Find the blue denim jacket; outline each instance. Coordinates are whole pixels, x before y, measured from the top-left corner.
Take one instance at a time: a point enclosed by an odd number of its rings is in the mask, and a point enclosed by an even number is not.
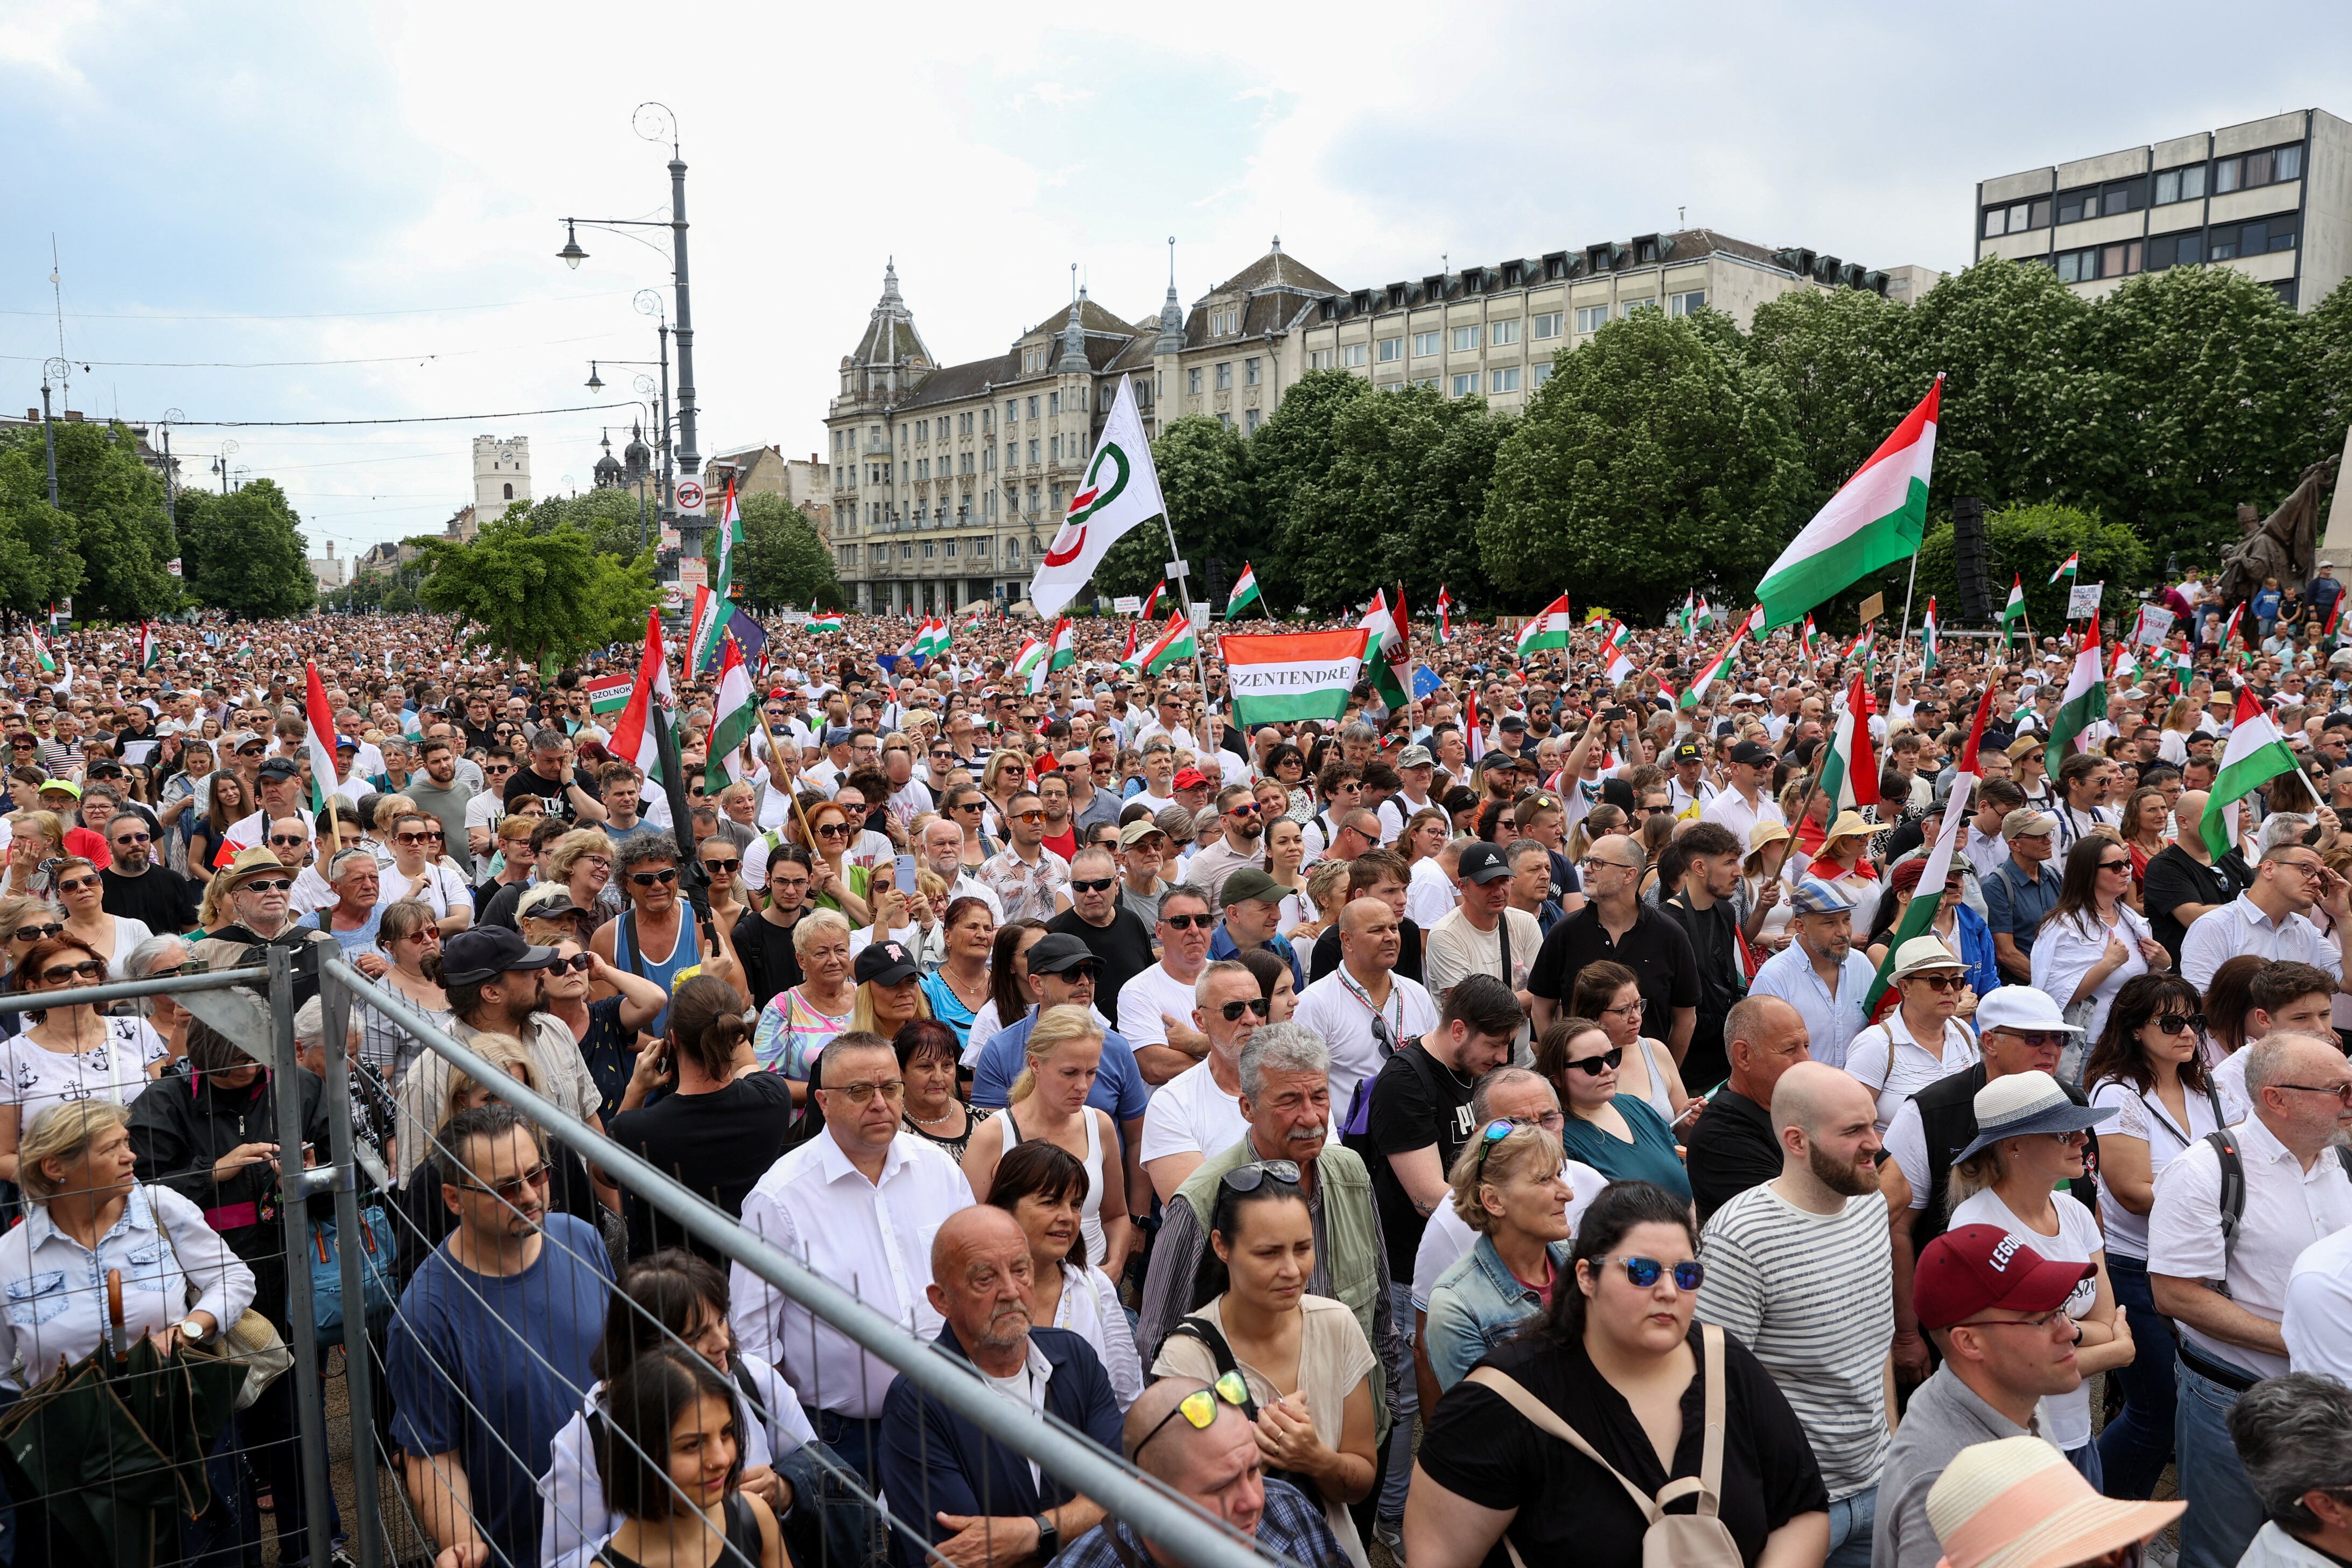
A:
[[[1458,1382],[1492,1349],[1502,1342],[1544,1310],[1540,1294],[1517,1279],[1496,1253],[1490,1237],[1481,1234],[1471,1250],[1442,1274],[1430,1294],[1425,1331],[1428,1358],[1442,1393]],[[1567,1268],[1572,1244],[1560,1240],[1550,1245],[1549,1251],[1555,1271]]]

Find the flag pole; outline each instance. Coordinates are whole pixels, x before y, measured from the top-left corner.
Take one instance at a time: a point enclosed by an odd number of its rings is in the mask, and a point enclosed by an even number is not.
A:
[[[1171,518],[1163,504],[1161,518],[1170,552],[1168,563],[1176,581],[1188,626],[1192,631],[1196,678],[1201,692],[1202,723],[1205,730],[1210,700],[1202,650],[1204,617],[1197,619],[1193,616],[1189,587],[1189,563],[1182,560],[1173,536]]]
[[[1899,691],[1904,655],[1907,652],[1908,631],[1913,604],[1919,550],[1916,548],[1911,559],[1900,635],[1891,679],[1890,692]]]

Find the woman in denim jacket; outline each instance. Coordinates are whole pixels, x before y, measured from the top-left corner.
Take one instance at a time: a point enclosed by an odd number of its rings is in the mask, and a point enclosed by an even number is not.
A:
[[[1492,1349],[1543,1312],[1570,1257],[1571,1228],[1566,1211],[1572,1193],[1562,1173],[1562,1145],[1554,1135],[1538,1125],[1506,1120],[1489,1122],[1462,1152],[1452,1173],[1453,1207],[1477,1237],[1472,1249],[1441,1275],[1428,1298],[1426,1351],[1441,1393],[1455,1384]]]

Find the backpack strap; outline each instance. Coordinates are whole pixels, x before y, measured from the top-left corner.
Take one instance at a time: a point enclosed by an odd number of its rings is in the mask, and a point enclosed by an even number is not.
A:
[[[1657,1494],[1658,1510],[1684,1496],[1696,1496],[1696,1515],[1711,1518],[1719,1516],[1727,1400],[1723,1330],[1716,1324],[1702,1325],[1702,1375],[1705,1380],[1705,1421],[1700,1476],[1674,1479]]]
[[[1236,1360],[1224,1335],[1215,1323],[1197,1316],[1186,1316],[1171,1328],[1161,1342],[1163,1350],[1168,1340],[1181,1336],[1192,1339],[1206,1347],[1212,1354],[1219,1377],[1238,1371]],[[1259,1416],[1254,1395],[1247,1392],[1245,1378],[1244,1413],[1254,1423]]]
[[[732,1377],[742,1397],[747,1411],[763,1428],[771,1424],[769,1415],[743,1359],[739,1354],[731,1358]]]
[[[2221,1286],[2221,1293],[2227,1294],[2226,1276],[2230,1259],[2233,1254],[2248,1197],[2243,1163],[2235,1138],[2227,1127],[2218,1129],[2204,1140],[2216,1152],[2220,1179],[2217,1205],[2224,1243],[2224,1278]]]
[[[1475,1383],[1501,1397],[1536,1428],[1570,1445],[1619,1482],[1650,1524],[1655,1524],[1664,1512],[1661,1507],[1602,1458],[1580,1434],[1507,1373],[1482,1364],[1467,1374],[1465,1381]],[[1708,1449],[1711,1461],[1719,1461],[1720,1435],[1709,1435]],[[1709,1415],[1719,1422],[1720,1412],[1712,1402],[1716,1396],[1711,1391]],[[1511,1554],[1516,1566],[1519,1562],[1516,1548]]]

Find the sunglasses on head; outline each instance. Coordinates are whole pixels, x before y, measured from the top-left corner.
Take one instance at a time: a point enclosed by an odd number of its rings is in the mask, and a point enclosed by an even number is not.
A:
[[[1656,1259],[1643,1257],[1627,1256],[1613,1258],[1605,1257],[1591,1261],[1595,1273],[1612,1261],[1624,1267],[1628,1280],[1636,1288],[1645,1289],[1655,1286],[1669,1270],[1668,1266]],[[1677,1290],[1695,1291],[1700,1288],[1705,1276],[1704,1266],[1696,1259],[1677,1262],[1671,1266],[1671,1275]]]
[[[1213,1384],[1187,1394],[1128,1452],[1131,1463],[1159,1433],[1180,1415],[1195,1430],[1207,1430],[1215,1420],[1219,1401],[1247,1413],[1251,1404],[1246,1383],[1237,1369],[1222,1373]]]
[[[1222,1178],[1222,1186],[1237,1194],[1254,1193],[1268,1180],[1295,1186],[1300,1181],[1300,1171],[1297,1163],[1286,1160],[1257,1161],[1242,1165],[1228,1173]]]

